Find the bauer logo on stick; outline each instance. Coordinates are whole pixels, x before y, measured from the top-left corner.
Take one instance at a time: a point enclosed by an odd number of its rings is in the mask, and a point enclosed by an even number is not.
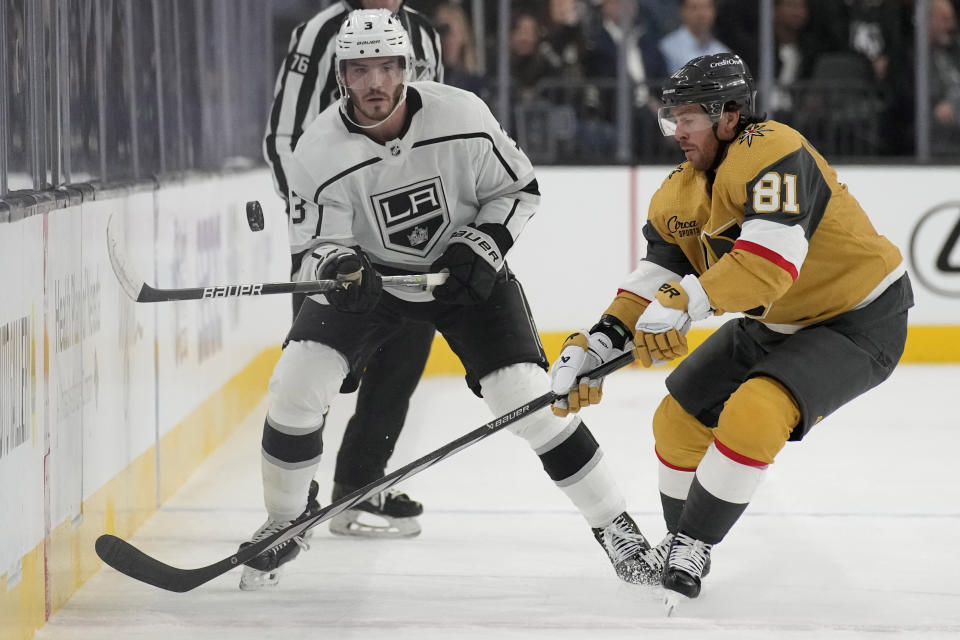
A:
[[[237,296],[254,296],[261,295],[262,291],[262,284],[246,284],[244,285],[236,285],[209,287],[204,288],[202,298],[236,297]]]

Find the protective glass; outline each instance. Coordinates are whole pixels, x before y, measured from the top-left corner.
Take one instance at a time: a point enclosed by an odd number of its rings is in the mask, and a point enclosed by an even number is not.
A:
[[[346,60],[341,62],[341,75],[344,85],[348,89],[361,91],[373,87],[394,87],[402,83],[405,77],[405,67],[401,59],[396,57],[386,58]]]
[[[677,135],[678,130],[682,133],[693,133],[711,128],[713,124],[719,121],[723,113],[722,109],[715,115],[708,114],[701,104],[686,104],[685,105],[667,106],[661,107],[658,111],[658,121],[662,134],[668,137]]]

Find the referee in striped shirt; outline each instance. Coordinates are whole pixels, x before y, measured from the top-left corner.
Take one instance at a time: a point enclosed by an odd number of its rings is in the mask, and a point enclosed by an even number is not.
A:
[[[413,54],[413,80],[443,81],[440,36],[424,15],[403,5],[403,0],[340,0],[293,30],[288,52],[278,75],[273,103],[264,141],[264,155],[272,169],[276,191],[285,199],[290,224],[303,220],[305,207],[316,206],[289,193],[285,171],[299,138],[318,114],[339,99],[334,63],[335,41],[339,27],[351,11],[357,9],[387,9],[397,14],[409,35]],[[412,325],[384,344],[369,357],[358,395],[355,412],[348,423],[337,459],[332,499],[337,499],[383,476],[406,416],[410,398],[423,371],[434,334],[432,325]],[[381,515],[387,524],[359,527],[354,523],[348,528],[335,518],[330,522],[333,533],[374,537],[415,536],[420,530],[415,518],[422,513],[422,505],[403,494],[389,493],[357,506],[363,510]],[[308,245],[291,246],[292,274],[296,274]],[[360,371],[348,376],[341,391],[350,392],[358,388]],[[293,317],[297,315],[305,295],[293,294]],[[319,488],[313,483],[308,508],[318,508],[313,493]],[[395,526],[393,519],[403,519],[402,530]]]

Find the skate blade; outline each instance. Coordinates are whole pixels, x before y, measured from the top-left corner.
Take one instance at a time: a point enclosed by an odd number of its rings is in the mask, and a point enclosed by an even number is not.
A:
[[[386,539],[415,537],[421,533],[420,525],[415,518],[391,518],[383,516],[378,516],[358,510],[347,510],[331,519],[330,530],[334,535],[373,538],[382,538]]]
[[[266,572],[258,570],[244,565],[241,575],[239,586],[240,589],[246,591],[253,591],[261,589],[267,586],[275,586],[279,581],[280,574],[282,567]]]
[[[690,601],[690,598],[677,592],[667,589],[665,592],[664,601],[665,613],[667,617],[674,615],[682,603]]]

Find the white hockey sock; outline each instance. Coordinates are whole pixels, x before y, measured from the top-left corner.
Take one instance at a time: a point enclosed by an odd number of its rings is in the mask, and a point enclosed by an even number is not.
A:
[[[284,468],[263,456],[261,464],[264,492],[264,501],[269,517],[274,520],[281,521],[288,521],[296,518],[306,509],[307,494],[310,482],[314,477],[319,466],[319,462],[297,469]]]
[[[625,500],[611,472],[602,457],[602,451],[598,451],[596,460],[586,467],[582,476],[575,476],[556,483],[581,513],[592,528],[604,527],[626,510]]]

